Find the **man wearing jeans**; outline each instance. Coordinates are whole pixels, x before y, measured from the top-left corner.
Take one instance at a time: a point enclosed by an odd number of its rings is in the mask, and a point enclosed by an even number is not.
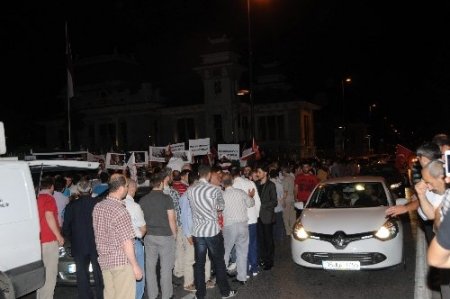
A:
[[[124,201],[127,209],[130,215],[134,231],[136,236],[134,244],[135,250],[136,259],[139,265],[143,271],[143,279],[136,281],[136,299],[142,299],[144,293],[145,283],[145,265],[144,248],[143,237],[146,232],[146,224],[143,212],[139,204],[134,201],[134,197],[137,189],[137,185],[135,181],[129,178],[128,183],[128,192],[126,197]]]
[[[230,171],[233,177],[233,187],[242,190],[246,192],[249,190],[256,190],[253,198],[255,201],[255,205],[247,209],[248,222],[249,238],[248,261],[248,266],[247,271],[249,277],[257,275],[259,271],[258,260],[258,253],[257,230],[257,224],[261,205],[261,201],[254,182],[244,177],[240,177],[240,169],[237,167],[232,167]],[[247,166],[245,169],[252,171],[251,167]]]
[[[192,233],[194,241],[195,257],[195,266],[194,273],[196,288],[196,297],[202,299],[206,297],[205,272],[205,263],[207,251],[209,252],[216,274],[216,280],[223,298],[230,298],[235,296],[237,292],[230,289],[227,277],[224,256],[224,245],[223,237],[218,222],[218,211],[224,210],[224,201],[221,190],[208,183],[211,176],[211,168],[206,165],[200,165],[198,170],[200,178],[199,183],[186,192],[191,206],[193,224]]]

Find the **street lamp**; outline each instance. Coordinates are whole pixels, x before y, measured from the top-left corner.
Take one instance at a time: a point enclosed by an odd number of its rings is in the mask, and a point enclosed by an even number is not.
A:
[[[248,49],[249,55],[248,59],[249,67],[249,91],[248,91],[250,103],[250,113],[251,131],[252,139],[255,138],[255,119],[254,110],[253,87],[253,54],[252,45],[251,22],[251,8],[250,1],[252,0],[247,0],[247,12],[248,34]]]
[[[342,96],[342,123],[345,124],[345,84],[349,84],[353,81],[352,80],[350,77],[346,77],[341,80]]]

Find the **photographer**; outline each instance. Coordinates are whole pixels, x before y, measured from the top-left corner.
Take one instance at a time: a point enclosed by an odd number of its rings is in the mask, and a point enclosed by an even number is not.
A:
[[[440,205],[443,197],[427,189],[427,186],[422,179],[421,171],[428,163],[441,157],[440,147],[433,143],[425,143],[417,148],[416,153],[419,165],[412,167],[412,174],[413,182],[416,192],[413,196],[412,201],[403,206],[392,206],[385,211],[388,216],[396,216],[410,211],[417,210],[419,215],[422,220],[423,228],[428,244],[429,244],[434,235],[433,230],[433,222],[435,211]]]

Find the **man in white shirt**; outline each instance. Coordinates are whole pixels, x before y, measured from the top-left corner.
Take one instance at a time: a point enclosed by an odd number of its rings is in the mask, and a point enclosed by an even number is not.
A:
[[[250,190],[254,189],[255,193],[253,198],[255,201],[255,205],[247,209],[249,236],[248,265],[248,276],[255,276],[259,273],[258,256],[257,229],[257,224],[261,205],[261,201],[254,182],[246,178],[240,177],[240,169],[237,167],[231,167],[230,173],[233,177],[233,187],[247,192]]]
[[[247,262],[249,238],[247,209],[255,205],[253,197],[257,189],[249,190],[248,193],[232,187],[233,181],[231,174],[224,174],[222,183],[225,188],[223,195],[225,203],[225,207],[223,211],[224,221],[223,233],[224,237],[225,255],[225,264],[228,264],[230,254],[233,246],[236,246],[237,282],[245,284],[247,277]]]
[[[130,179],[128,181],[128,192],[126,197],[124,200],[127,209],[131,217],[133,228],[135,232],[136,237],[134,241],[136,259],[141,269],[146,269],[145,268],[144,247],[143,238],[146,232],[146,224],[143,212],[139,204],[134,201],[134,197],[137,190],[137,184],[134,180]],[[145,271],[143,270],[143,278],[136,282],[136,299],[142,299],[144,293],[145,281]]]

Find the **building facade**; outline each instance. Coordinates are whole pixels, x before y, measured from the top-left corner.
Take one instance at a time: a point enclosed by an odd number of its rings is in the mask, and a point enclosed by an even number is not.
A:
[[[117,54],[81,60],[74,66],[82,77],[84,69],[98,74],[104,66],[110,72],[119,71],[123,77],[110,77],[103,81],[99,75],[95,80],[86,80],[76,85],[75,98],[71,100],[73,149],[88,149],[92,151],[102,152],[122,150],[147,150],[149,145],[163,146],[171,143],[184,142],[188,145],[188,140],[209,137],[212,143],[246,143],[249,147],[251,139],[251,107],[247,96],[238,96],[242,79],[246,69],[239,62],[239,56],[231,48],[229,39],[224,37],[209,40],[210,48],[201,57],[201,63],[193,69],[204,85],[198,99],[181,100],[182,104],[173,105],[169,99],[161,97],[158,89],[137,77],[140,68],[132,58]],[[270,64],[266,69],[268,73],[257,76],[253,85],[255,138],[260,146],[267,154],[285,157],[294,155],[298,158],[303,157],[310,157],[315,154],[314,127],[314,112],[320,108],[309,102],[300,100],[294,95],[289,93],[289,88],[282,76],[270,70]],[[46,123],[47,147],[52,149],[62,146],[56,137],[67,136],[67,127],[62,119]]]

